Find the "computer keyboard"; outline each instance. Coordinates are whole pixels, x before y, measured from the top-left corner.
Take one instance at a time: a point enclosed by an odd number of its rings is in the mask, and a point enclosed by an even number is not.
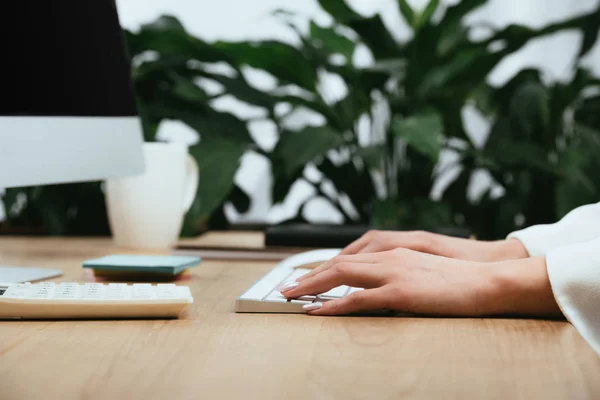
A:
[[[106,284],[98,283],[87,283],[83,284],[68,282],[61,283],[47,282],[40,283],[0,283],[0,319],[71,319],[104,318],[145,318],[178,317],[185,308],[194,301],[188,287],[171,284],[135,284],[113,283]]]
[[[364,289],[345,286],[337,287],[316,296],[305,296],[295,299],[287,299],[276,289],[281,282],[292,281],[311,271],[315,267],[339,254],[340,250],[334,249],[326,249],[307,252],[292,256],[284,260],[252,286],[236,300],[235,312],[244,313],[306,313],[302,306],[315,302],[325,302],[341,298],[355,291]]]

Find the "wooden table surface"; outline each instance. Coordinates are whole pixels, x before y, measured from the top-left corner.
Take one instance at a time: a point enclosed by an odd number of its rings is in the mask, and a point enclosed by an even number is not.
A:
[[[179,282],[190,286],[195,300],[186,316],[180,320],[128,321],[0,321],[0,400],[75,399],[434,399],[600,399],[600,359],[567,322],[505,319],[429,319],[342,317],[311,317],[304,315],[235,314],[234,299],[272,267],[274,263],[206,261],[193,270],[190,280]],[[61,268],[65,273],[58,281],[91,281],[80,265],[85,259],[123,251],[114,247],[108,239],[64,239],[0,238],[0,264]]]

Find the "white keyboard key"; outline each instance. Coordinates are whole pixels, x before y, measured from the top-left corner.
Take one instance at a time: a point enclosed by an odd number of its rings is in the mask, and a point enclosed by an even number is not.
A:
[[[310,272],[310,270],[304,269],[296,269],[284,280],[287,281],[294,281],[304,275],[305,275]]]
[[[310,304],[314,302],[315,298],[309,299],[304,299],[300,298],[298,299],[292,299],[290,302],[294,304]]]
[[[288,301],[289,300],[278,292],[274,291],[265,299],[263,300],[268,301],[280,302],[284,303]]]
[[[316,300],[317,296],[302,296],[296,299],[292,299],[295,300],[301,301],[314,302]]]
[[[345,296],[348,291],[349,287],[347,286],[341,286],[334,288],[320,295],[320,296],[328,298],[340,298]]]

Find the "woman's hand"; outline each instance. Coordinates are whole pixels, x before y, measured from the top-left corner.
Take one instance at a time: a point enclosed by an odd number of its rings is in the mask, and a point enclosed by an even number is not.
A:
[[[341,254],[346,255],[365,253],[373,253],[391,250],[398,248],[404,248],[426,253],[464,260],[471,261],[491,262],[505,260],[527,258],[528,254],[521,242],[515,239],[488,242],[457,238],[421,231],[404,232],[388,231],[378,231],[374,230],[367,233],[344,249]]]
[[[468,317],[505,314],[538,315],[560,315],[560,311],[554,300],[547,275],[544,257],[501,263],[485,264],[445,258],[404,249],[336,257],[318,269],[293,282],[289,282],[280,290],[287,298],[295,298],[305,295],[316,295],[342,285],[365,288],[338,300],[310,304],[306,308],[312,315],[339,315],[362,311],[384,309],[429,316],[459,316]]]

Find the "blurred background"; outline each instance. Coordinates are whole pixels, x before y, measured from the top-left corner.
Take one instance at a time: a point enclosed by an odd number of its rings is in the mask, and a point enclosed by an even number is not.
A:
[[[466,228],[481,239],[496,239],[529,225],[554,222],[578,205],[600,201],[600,46],[597,42],[600,25],[600,0],[462,0],[300,0],[223,0],[211,3],[182,0],[116,0],[132,62],[132,71],[146,141],[185,141],[200,167],[200,188],[195,202],[186,217],[182,235],[193,236],[207,229],[226,229],[238,224],[273,224],[287,222],[366,224],[383,227],[435,229],[441,226]],[[3,196],[2,231],[64,235],[109,234],[101,182],[7,190]]]

